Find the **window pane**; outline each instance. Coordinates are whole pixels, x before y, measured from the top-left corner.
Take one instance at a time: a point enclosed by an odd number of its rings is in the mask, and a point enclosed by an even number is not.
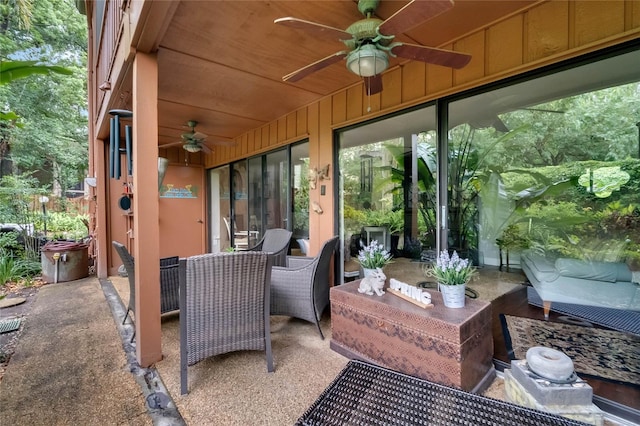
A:
[[[292,225],[293,237],[295,240],[300,239],[308,239],[309,235],[309,182],[308,178],[309,166],[309,142],[305,142],[291,146],[292,200],[293,198],[292,209]]]
[[[341,235],[346,244],[345,260],[349,261],[350,256],[356,256],[362,246],[376,240],[396,257],[402,256],[419,259],[425,253],[435,249],[435,197],[436,193],[435,144],[435,107],[431,106],[341,132],[339,136],[340,207]]]
[[[640,114],[640,73],[631,71],[630,63],[637,62],[638,51],[489,92],[452,103],[449,114],[450,122],[448,160],[448,245],[481,264],[506,266],[506,251],[512,264],[521,265],[543,300],[638,310],[640,301],[634,301],[631,271],[640,269],[640,238],[639,234],[640,174],[638,118]],[[531,267],[552,268],[555,278],[533,275]],[[605,272],[613,270],[619,271],[609,284],[603,279]]]
[[[229,166],[224,166],[209,171],[209,187],[210,195],[209,200],[210,222],[211,226],[210,233],[209,249],[211,253],[216,253],[227,250],[231,245],[231,240],[230,229],[227,228],[225,221],[230,215],[230,191]]]

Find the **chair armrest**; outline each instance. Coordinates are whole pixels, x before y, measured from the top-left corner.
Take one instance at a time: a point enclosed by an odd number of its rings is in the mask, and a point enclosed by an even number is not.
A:
[[[288,269],[289,268],[301,268],[316,260],[316,258],[299,256],[287,256],[286,261]]]
[[[177,256],[172,256],[170,257],[161,258],[160,261],[160,267],[171,266],[180,264],[179,263],[179,257]]]
[[[272,266],[272,276],[279,274],[304,274],[308,271],[312,271],[314,268],[318,259],[316,258],[308,258],[292,256],[288,256],[288,262],[291,258],[295,258],[294,262],[289,262],[289,266],[286,267],[282,266]]]
[[[254,246],[247,249],[245,250],[248,251],[262,251],[263,241],[260,242]]]

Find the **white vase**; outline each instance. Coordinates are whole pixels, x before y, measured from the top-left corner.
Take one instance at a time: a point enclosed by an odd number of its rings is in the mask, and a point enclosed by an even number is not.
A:
[[[363,274],[364,274],[363,278],[365,278],[370,276],[376,271],[375,267],[374,269],[366,268],[363,267]]]
[[[443,301],[445,306],[451,308],[463,308],[465,305],[465,284],[459,285],[447,285],[438,283],[439,289],[442,295]]]

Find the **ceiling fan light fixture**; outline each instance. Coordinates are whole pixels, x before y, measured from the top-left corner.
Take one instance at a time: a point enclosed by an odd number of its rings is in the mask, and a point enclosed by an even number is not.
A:
[[[362,77],[371,77],[379,74],[385,71],[389,65],[388,58],[386,53],[378,49],[373,44],[365,44],[358,49],[350,53],[347,58],[347,66],[350,71]]]
[[[185,144],[184,143],[183,147],[185,150],[191,153],[196,153],[201,151],[203,149],[202,148],[199,144],[191,142],[189,142]]]

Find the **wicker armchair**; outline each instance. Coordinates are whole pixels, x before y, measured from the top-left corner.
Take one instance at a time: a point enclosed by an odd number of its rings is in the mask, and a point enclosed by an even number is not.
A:
[[[325,242],[318,256],[314,258],[291,256],[287,256],[287,267],[281,267],[273,266],[271,274],[271,315],[284,315],[299,318],[316,324],[322,339],[324,338],[319,322],[324,311],[329,304],[329,279],[331,260],[338,244],[338,237],[336,236]]]
[[[243,350],[265,350],[266,354],[268,372],[273,372],[269,315],[269,287],[272,256],[265,252],[242,252],[207,254],[195,256],[180,260],[179,274],[180,288],[180,345],[181,393],[185,395],[188,391],[187,367],[214,355]]]
[[[179,285],[178,276],[179,256],[174,256],[160,259],[160,279],[161,301],[161,314],[178,310],[179,308]],[[118,242],[114,241],[112,243],[122,261],[126,271],[129,283],[129,300],[126,314],[122,323],[123,325],[131,312],[135,313],[135,264],[134,259],[125,246]],[[130,340],[133,341],[136,332]]]
[[[293,232],[280,228],[276,228],[274,229],[268,229],[261,240],[253,247],[248,250],[253,251],[262,251],[270,253],[274,256],[273,266],[286,266],[286,258],[288,253],[290,241]]]

